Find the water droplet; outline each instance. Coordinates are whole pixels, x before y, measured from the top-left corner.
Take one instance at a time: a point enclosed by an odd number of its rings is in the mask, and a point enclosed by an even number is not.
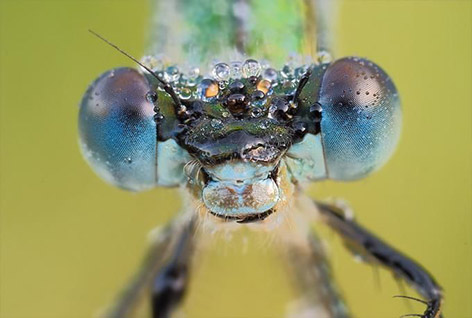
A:
[[[193,87],[197,84],[199,77],[200,73],[200,69],[198,67],[190,66],[185,69],[185,71],[180,78],[182,83],[184,86]]]
[[[257,117],[261,117],[263,115],[263,111],[262,109],[258,107],[254,107],[251,111],[251,116],[257,118]]]
[[[269,122],[266,120],[265,120],[263,121],[259,124],[259,127],[262,129],[267,129],[269,126]]]
[[[197,67],[190,67],[187,72],[186,74],[189,80],[190,79],[194,80],[199,76],[200,72],[200,69]]]
[[[284,65],[281,71],[281,75],[285,78],[292,78],[293,76],[293,69],[290,65],[286,64],[287,65]]]
[[[180,75],[179,70],[177,66],[171,66],[167,67],[163,75],[164,80],[169,83],[175,82],[179,79]]]
[[[164,59],[161,57],[158,58],[154,56],[148,55],[149,56],[145,56],[140,60],[142,61],[140,62],[153,71],[155,71],[162,70],[164,67]],[[145,69],[141,67],[141,69],[143,72],[147,72]]]
[[[296,87],[295,83],[290,80],[287,80],[283,82],[282,87],[287,94],[291,93],[292,90],[296,88]]]
[[[295,69],[295,76],[298,78],[300,78],[307,74],[308,68],[308,66],[304,65],[305,66],[301,66]]]
[[[221,120],[217,119],[212,119],[210,123],[210,126],[215,129],[222,129],[224,126]]]
[[[249,59],[245,61],[242,67],[242,69],[244,76],[248,78],[254,76],[254,77],[258,77],[260,74],[261,70],[261,66],[258,61],[257,61],[253,59]]]
[[[215,65],[212,71],[212,73],[215,79],[219,81],[227,81],[230,77],[231,73],[231,69],[229,65],[225,63],[219,63]]]
[[[125,162],[129,164],[131,164],[133,162],[132,158],[128,157],[126,159],[125,157]]]
[[[218,83],[211,79],[203,79],[198,85],[197,93],[199,98],[200,98],[205,101],[218,95],[219,89]]]
[[[236,62],[231,62],[231,71],[230,73],[232,78],[237,79],[241,78],[242,74],[242,63],[240,62],[234,61]]]
[[[146,97],[147,101],[151,103],[155,103],[158,99],[158,95],[154,92],[153,92],[149,91],[151,92],[146,93]]]
[[[158,113],[154,115],[154,120],[156,123],[160,123],[164,118],[164,116],[162,114]]]
[[[321,64],[330,63],[332,60],[332,58],[330,54],[326,51],[318,51],[316,55],[316,60]]]
[[[147,56],[143,56],[140,61],[141,63],[147,67],[152,69],[153,61],[156,59],[152,56],[148,55]]]
[[[263,78],[269,81],[273,82],[277,80],[278,75],[276,70],[272,68],[266,68],[263,74]]]
[[[256,91],[252,93],[251,97],[253,102],[259,101],[263,99],[264,99],[265,95],[265,93],[264,92],[260,90],[256,90]]]
[[[192,94],[192,92],[189,88],[185,87],[183,88],[182,88],[179,94],[179,97],[185,100],[190,98]]]
[[[256,87],[258,91],[260,91],[264,93],[265,95],[270,90],[271,86],[271,84],[269,80],[263,79],[258,82]]]
[[[227,81],[219,81],[218,84],[220,90],[222,90],[227,86],[229,82]]]
[[[198,80],[196,79],[191,79],[187,78],[185,84],[185,86],[191,87],[195,87],[197,84]]]
[[[155,73],[157,77],[158,77],[163,80],[164,80],[164,72],[162,71],[156,71]],[[161,89],[163,88],[158,87]]]

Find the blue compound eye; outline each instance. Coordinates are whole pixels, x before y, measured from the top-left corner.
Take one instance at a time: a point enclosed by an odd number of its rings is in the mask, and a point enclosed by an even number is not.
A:
[[[345,58],[336,61],[327,68],[320,87],[319,102],[322,108],[321,135],[324,153],[327,177],[331,179],[342,180],[354,180],[365,176],[381,167],[390,157],[398,141],[401,129],[401,111],[399,97],[392,81],[386,73],[378,66],[368,60],[357,58]]]
[[[97,80],[93,82],[84,96],[80,107],[79,120],[80,146],[85,158],[97,174],[106,181],[121,188],[136,191],[148,189],[157,184],[156,158],[156,125],[153,119],[154,113],[154,104],[145,97],[150,90],[149,84],[143,75],[131,68],[119,68],[104,73]]]
[[[171,139],[163,142],[157,142],[157,132],[154,107],[158,103],[157,96],[144,76],[134,69],[128,68],[119,68],[104,73],[89,87],[82,100],[79,116],[79,140],[82,152],[87,161],[98,175],[107,182],[124,189],[135,191],[141,191],[157,186],[178,186],[184,179],[183,166],[189,159],[189,155]]]
[[[327,178],[337,180],[353,180],[361,178],[378,169],[389,159],[398,141],[401,128],[401,112],[400,103],[396,88],[387,74],[378,66],[368,60],[351,57],[337,60],[328,66],[316,66],[306,84],[302,89],[300,102],[302,109],[310,109],[310,124],[316,128],[306,135],[302,141],[292,147],[289,152],[292,157],[301,159],[303,169],[295,173],[295,178],[315,180]]]
[[[79,114],[79,142],[83,155],[96,173],[104,180],[118,187],[133,191],[142,191],[157,186],[164,186],[168,187],[177,186],[185,180],[183,166],[190,160],[187,152],[177,145],[173,139],[158,142],[155,115],[154,107],[160,103],[157,99],[156,90],[152,89],[147,79],[135,69],[127,68],[118,68],[113,70],[106,72],[93,82],[85,94],[82,101]],[[169,104],[170,97],[161,92],[163,100]]]

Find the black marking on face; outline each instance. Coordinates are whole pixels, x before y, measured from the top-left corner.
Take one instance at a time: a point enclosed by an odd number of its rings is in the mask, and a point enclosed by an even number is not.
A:
[[[263,119],[255,119],[244,121],[237,120],[219,121],[215,119],[202,121],[199,126],[193,128],[192,132],[188,134],[187,133],[183,142],[187,150],[197,158],[204,164],[217,164],[226,160],[239,159],[246,161],[268,163],[276,161],[287,150],[291,143],[293,133],[291,129],[284,126],[280,126],[275,120],[265,118]]]

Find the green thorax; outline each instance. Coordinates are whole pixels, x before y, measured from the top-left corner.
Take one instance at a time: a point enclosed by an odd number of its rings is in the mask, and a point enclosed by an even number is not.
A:
[[[201,0],[197,1],[185,0],[153,0],[153,14],[150,33],[148,54],[163,57],[173,63],[181,66],[186,65],[197,66],[204,70],[208,65],[219,61],[230,62],[234,60],[243,60],[248,57],[269,61],[272,66],[281,67],[289,57],[298,54],[302,56],[315,56],[315,40],[313,7],[311,1],[295,0]]]

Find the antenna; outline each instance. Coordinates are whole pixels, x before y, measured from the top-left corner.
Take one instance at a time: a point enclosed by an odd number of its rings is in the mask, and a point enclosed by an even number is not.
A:
[[[128,53],[117,46],[94,31],[90,29],[88,31],[98,38],[100,39],[121,53],[136,63],[144,69],[151,75],[158,80],[165,92],[167,92],[171,97],[177,106],[182,107],[181,102],[171,85],[170,85],[158,76],[150,69],[135,58]]]

